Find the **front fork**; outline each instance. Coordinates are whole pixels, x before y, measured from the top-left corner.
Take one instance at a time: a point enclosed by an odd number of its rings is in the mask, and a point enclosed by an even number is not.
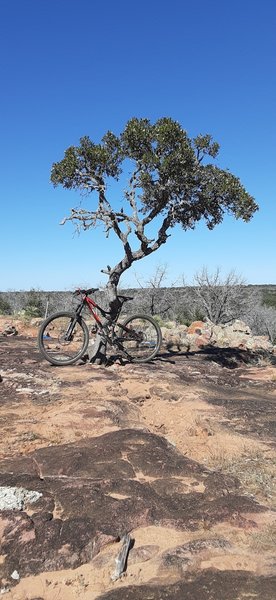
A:
[[[80,320],[81,319],[80,314],[81,310],[80,310],[76,312],[76,316],[73,318],[66,331],[64,337],[65,341],[72,341],[72,338],[74,330],[76,325]]]

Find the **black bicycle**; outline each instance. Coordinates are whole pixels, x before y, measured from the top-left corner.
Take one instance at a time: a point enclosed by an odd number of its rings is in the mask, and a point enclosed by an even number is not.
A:
[[[73,364],[87,353],[88,347],[95,335],[99,332],[106,343],[115,348],[117,353],[124,356],[129,361],[141,363],[150,361],[156,356],[160,349],[162,341],[161,331],[157,322],[150,316],[138,314],[128,317],[121,323],[117,320],[119,315],[112,319],[109,313],[97,304],[89,295],[95,293],[99,288],[92,288],[87,290],[76,290],[73,296],[81,296],[80,300],[75,310],[71,312],[58,312],[51,315],[42,323],[38,336],[38,343],[40,351],[46,360],[55,365],[60,366]],[[93,326],[89,329],[81,313],[87,307],[94,318]],[[124,302],[134,299],[133,297],[118,295],[121,307]],[[98,313],[105,317],[103,324]]]

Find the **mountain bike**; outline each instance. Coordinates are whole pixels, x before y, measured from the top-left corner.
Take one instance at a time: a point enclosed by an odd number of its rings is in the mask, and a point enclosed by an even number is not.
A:
[[[119,295],[120,309],[115,318],[111,318],[110,313],[98,305],[90,295],[96,292],[99,288],[79,289],[74,292],[73,296],[81,296],[75,311],[58,312],[49,316],[41,325],[38,336],[38,343],[39,349],[45,359],[54,365],[60,366],[73,364],[86,354],[92,335],[99,333],[106,343],[115,348],[117,352],[131,362],[143,363],[150,361],[156,356],[160,349],[162,338],[160,327],[152,317],[139,314],[129,316],[121,323],[117,320],[122,306],[126,302],[133,299],[132,297]],[[86,307],[94,319],[93,326],[89,328],[81,314]],[[104,324],[99,315],[104,316]]]

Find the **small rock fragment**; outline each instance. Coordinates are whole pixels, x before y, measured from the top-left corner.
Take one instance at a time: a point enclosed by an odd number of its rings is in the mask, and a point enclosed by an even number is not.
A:
[[[111,577],[112,581],[115,581],[121,577],[125,570],[126,564],[127,559],[130,548],[133,543],[133,540],[131,539],[129,534],[126,534],[122,539],[123,543],[122,547],[116,559],[115,558],[116,565],[115,570],[112,576]]]

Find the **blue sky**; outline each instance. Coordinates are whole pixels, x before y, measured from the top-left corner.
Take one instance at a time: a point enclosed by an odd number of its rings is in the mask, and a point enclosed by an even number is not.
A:
[[[260,210],[249,224],[228,218],[212,232],[202,225],[187,234],[177,228],[167,244],[157,252],[139,263],[124,275],[122,285],[136,285],[134,272],[145,279],[161,264],[168,264],[168,284],[184,274],[187,281],[205,264],[212,272],[219,265],[225,273],[234,268],[250,283],[276,283],[275,267],[276,261],[275,238],[276,206],[275,158],[276,154],[276,10],[274,0],[233,0],[229,2],[215,0],[191,2],[184,0],[141,0],[137,3],[124,0],[107,0],[102,3],[90,0],[0,0],[0,65],[1,87],[0,186],[1,220],[0,247],[0,289],[69,289],[78,285],[97,285],[105,282],[101,269],[121,258],[121,247],[113,238],[107,240],[99,229],[75,235],[71,222],[61,227],[60,222],[79,201],[77,194],[50,185],[50,165],[62,158],[64,150],[86,134],[97,142],[109,128],[118,134],[131,116],[146,117],[154,121],[164,115],[178,120],[191,136],[209,132],[221,145],[218,166],[229,168],[242,182],[259,204]]]

